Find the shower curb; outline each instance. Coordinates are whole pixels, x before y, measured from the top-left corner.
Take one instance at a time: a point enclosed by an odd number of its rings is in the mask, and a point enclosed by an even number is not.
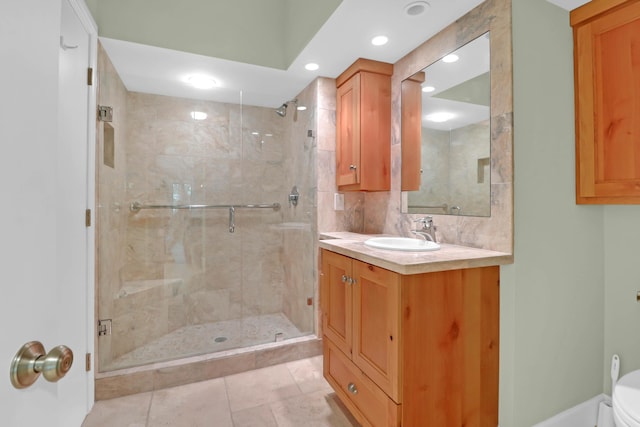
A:
[[[322,354],[322,340],[314,336],[261,345],[248,349],[243,349],[187,358],[174,361],[154,364],[137,368],[131,368],[105,373],[97,373],[95,380],[95,401],[104,400],[208,380],[315,356]]]

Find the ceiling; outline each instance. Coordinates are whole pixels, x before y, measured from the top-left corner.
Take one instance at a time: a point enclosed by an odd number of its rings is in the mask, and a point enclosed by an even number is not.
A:
[[[294,97],[318,76],[335,78],[359,57],[394,63],[484,0],[427,0],[426,12],[415,17],[405,13],[405,7],[416,0],[253,0],[182,0],[176,9],[174,0],[86,0],[99,26],[100,40],[128,90],[156,94],[276,108]],[[205,90],[193,88],[184,81],[187,76],[195,73],[208,75],[218,83],[215,88]],[[390,40],[385,46],[374,46],[369,42],[375,35],[386,35]],[[547,0],[565,8],[584,2],[580,0]],[[305,64],[315,61],[320,67],[315,71],[306,71]],[[197,37],[201,34],[208,34],[207,38]],[[212,28],[220,31],[212,35]]]
[[[560,7],[570,11],[580,6],[589,2],[591,0],[547,0],[547,1]]]

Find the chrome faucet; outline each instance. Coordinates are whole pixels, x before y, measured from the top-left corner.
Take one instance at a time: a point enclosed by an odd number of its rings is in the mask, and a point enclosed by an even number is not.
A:
[[[436,227],[433,222],[433,218],[430,216],[426,216],[413,221],[422,225],[420,229],[412,230],[410,231],[417,235],[422,236],[425,240],[430,241],[437,242],[436,237]]]

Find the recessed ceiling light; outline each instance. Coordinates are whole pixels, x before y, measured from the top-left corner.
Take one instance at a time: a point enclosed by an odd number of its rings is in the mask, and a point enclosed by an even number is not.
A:
[[[307,109],[307,107],[302,105],[298,105],[300,106],[297,106],[297,110],[299,111],[303,111]]]
[[[210,89],[217,86],[217,82],[210,77],[203,75],[191,75],[186,78],[186,81],[193,86],[199,89]]]
[[[256,131],[252,131],[254,132],[251,132],[251,134],[256,136],[260,135],[260,133]]]
[[[446,63],[451,63],[455,62],[459,60],[459,58],[457,55],[453,54],[449,54],[442,58],[442,61]]]
[[[431,86],[424,86],[422,89],[423,92],[428,93],[435,91],[435,87]]]
[[[404,9],[405,14],[409,16],[417,16],[421,15],[426,12],[426,11],[430,6],[428,2],[422,1],[415,1],[406,5]]]
[[[436,112],[425,116],[425,119],[432,122],[439,123],[445,122],[452,119],[454,116],[454,114],[447,112]]]
[[[379,35],[372,38],[371,43],[376,46],[380,46],[385,45],[388,41],[388,37],[387,37],[383,35]]]
[[[305,69],[310,71],[314,71],[319,69],[319,65],[316,63],[309,63],[305,65]]]
[[[207,114],[205,112],[197,111],[193,111],[189,114],[191,114],[191,117],[195,120],[204,120],[207,118]]]

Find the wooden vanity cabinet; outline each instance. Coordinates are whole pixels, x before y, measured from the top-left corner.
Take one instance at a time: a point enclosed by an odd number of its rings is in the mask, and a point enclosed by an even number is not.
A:
[[[336,180],[339,191],[388,191],[390,187],[391,107],[391,76],[393,72],[393,64],[369,60],[360,58],[336,79],[337,92],[336,115]]]
[[[640,55],[640,0],[594,0],[572,11],[570,16],[574,37],[574,66],[576,133],[576,202],[582,204],[640,204],[640,86],[637,79],[640,74],[640,63],[637,59]]]
[[[496,427],[498,419],[499,267],[487,267],[409,275],[403,275],[326,250],[322,250],[321,303],[323,326],[324,375],[339,397],[361,424],[374,427],[423,426],[454,427],[469,426]]]

